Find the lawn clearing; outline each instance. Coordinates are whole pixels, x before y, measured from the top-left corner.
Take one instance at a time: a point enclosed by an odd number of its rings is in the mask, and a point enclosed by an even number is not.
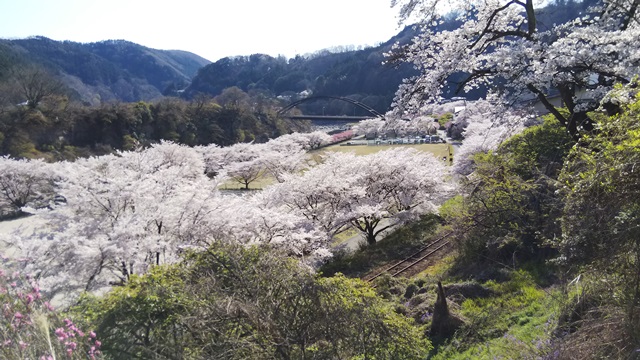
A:
[[[359,234],[360,233],[357,229],[352,227],[349,227],[343,231],[340,232],[335,235],[332,240],[332,247],[336,247],[342,244],[351,238]]]
[[[404,147],[413,148],[419,151],[430,152],[434,154],[438,158],[448,157],[450,144],[418,144],[416,145],[356,145],[348,146],[332,145],[322,149],[324,151],[353,152],[357,155],[366,155],[389,149],[396,147]]]

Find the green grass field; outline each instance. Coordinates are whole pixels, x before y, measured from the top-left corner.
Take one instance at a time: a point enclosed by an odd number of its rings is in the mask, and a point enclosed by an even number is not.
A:
[[[404,147],[413,148],[419,151],[431,152],[438,158],[448,157],[449,153],[449,144],[419,144],[417,145],[376,145],[374,146],[362,145],[346,146],[334,145],[321,149],[324,151],[353,152],[357,155],[366,155],[389,149],[396,147]]]

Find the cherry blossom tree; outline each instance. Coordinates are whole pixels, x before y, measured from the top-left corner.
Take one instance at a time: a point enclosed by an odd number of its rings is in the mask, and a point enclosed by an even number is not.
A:
[[[276,185],[271,194],[273,201],[279,201],[292,212],[305,217],[330,236],[350,226],[354,227],[364,234],[369,244],[375,243],[378,235],[390,227],[407,221],[419,214],[433,210],[436,201],[445,189],[443,177],[446,172],[445,166],[432,155],[407,148],[396,148],[365,156],[359,156],[349,153],[334,153],[329,155],[324,163],[309,170],[302,175],[288,178],[284,183]]]
[[[323,164],[313,167],[301,175],[291,175],[286,177],[284,182],[270,187],[268,203],[275,204],[282,204],[290,212],[302,216],[314,224],[314,226],[324,232],[330,237],[336,234],[348,223],[348,219],[344,217],[343,210],[356,194],[352,187],[353,181],[350,175],[342,172],[342,160],[346,155],[339,153],[331,153]]]
[[[308,140],[308,146],[303,146],[303,149],[312,150],[317,149],[323,146],[331,143],[332,137],[326,133],[322,131],[315,131],[310,133],[304,133]]]
[[[347,167],[346,172],[356,180],[354,184],[355,201],[349,201],[343,210],[351,225],[364,234],[368,244],[374,244],[379,234],[390,227],[415,219],[419,214],[423,214],[434,210],[438,200],[445,196],[444,176],[446,172],[445,166],[437,159],[432,154],[405,148],[396,148],[360,157],[349,154],[345,159]]]
[[[528,114],[523,110],[517,110],[506,108],[505,106],[493,105],[490,101],[480,100],[469,104],[466,108],[457,114],[457,121],[464,122],[468,124],[463,132],[464,138],[462,144],[456,152],[453,164],[453,172],[462,175],[469,175],[474,171],[475,167],[473,159],[473,155],[481,152],[485,153],[496,148],[505,140],[523,130],[527,120],[533,115]]]
[[[317,149],[325,145],[329,144],[332,140],[331,136],[324,132],[320,131],[316,131],[308,133],[296,133],[283,135],[269,141],[268,144],[274,147],[287,147],[293,145],[297,145],[301,148],[306,151]]]
[[[217,175],[223,172],[232,180],[244,185],[245,189],[249,189],[250,184],[267,175],[279,182],[283,181],[283,174],[297,172],[307,167],[307,151],[313,150],[329,143],[332,137],[323,132],[318,131],[311,133],[295,133],[281,136],[264,144],[248,144],[242,143],[222,148],[215,145],[202,146],[197,148],[198,152],[202,155],[206,166],[205,172],[211,176]]]
[[[357,135],[366,135],[364,136],[372,135],[376,137],[382,132],[385,125],[385,121],[380,118],[375,118],[373,119],[367,119],[359,121],[352,129]]]
[[[511,104],[536,99],[566,127],[570,135],[577,139],[582,131],[590,131],[594,125],[587,113],[597,108],[605,93],[616,83],[626,83],[638,70],[640,63],[640,14],[637,0],[604,0],[597,6],[591,7],[579,18],[564,24],[538,24],[539,11],[534,0],[491,0],[482,2],[426,0],[392,0],[392,5],[399,8],[401,21],[412,21],[417,19],[420,32],[409,45],[397,48],[392,56],[413,63],[420,72],[418,76],[406,80],[399,88],[395,102],[396,111],[402,113],[440,99],[444,85],[455,75],[465,74],[464,79],[456,85],[459,91],[485,86],[500,94],[497,100]],[[445,20],[445,7],[463,24],[455,30],[441,30],[437,27]],[[557,94],[570,113],[564,114],[555,108],[551,98]]]
[[[205,161],[207,174],[217,174],[222,173],[230,179],[243,185],[245,189],[249,189],[250,185],[259,179],[269,176],[277,181],[281,182],[283,174],[301,171],[306,165],[307,155],[299,143],[292,141],[282,141],[280,142],[269,142],[265,144],[248,144],[242,143],[222,148],[208,146],[200,149]]]
[[[390,115],[380,129],[380,133],[384,134],[384,135],[393,137],[420,136],[435,134],[439,126],[439,125],[432,117],[424,115],[415,115],[407,116],[407,118],[400,118]]]
[[[226,149],[225,150],[216,144],[208,144],[210,145],[199,146],[193,147],[200,155],[204,163],[205,169],[205,174],[210,177],[214,177],[219,175],[223,168],[225,164]]]
[[[53,293],[62,293],[72,296],[76,290],[95,290],[127,282],[132,274],[143,274],[156,265],[175,262],[186,248],[203,248],[220,241],[251,245],[256,244],[269,244],[292,256],[327,255],[327,236],[301,215],[288,211],[280,204],[266,201],[269,191],[250,196],[224,195],[217,189],[224,178],[206,176],[203,148],[196,149],[164,141],[147,149],[79,160],[72,163],[58,163],[51,166],[59,180],[56,190],[67,199],[67,203],[50,211],[40,211],[36,214],[46,220],[44,225],[25,235],[12,234],[0,236],[2,240],[26,261],[26,271],[38,276],[44,288]],[[246,144],[271,153],[266,145],[259,146]],[[211,147],[211,151],[221,151],[216,147]],[[225,166],[232,169],[233,163]]]
[[[262,162],[266,173],[272,178],[279,182],[283,182],[285,174],[290,174],[299,172],[308,167],[309,156],[305,150],[292,148],[290,151],[282,151],[271,147],[272,144],[267,143],[264,150],[261,154]]]
[[[41,160],[33,160],[25,159],[17,160],[6,157],[0,157],[0,214],[21,212],[23,207],[27,206],[35,208],[47,206],[54,196],[54,183],[55,177],[52,172],[51,166]]]
[[[433,117],[424,115],[417,115],[419,116],[412,117],[409,122],[408,127],[410,133],[420,136],[434,134],[436,134],[436,132],[439,127],[438,123]]]
[[[265,144],[255,144],[239,143],[222,149],[223,152],[221,161],[222,167],[226,172],[226,174],[230,179],[243,185],[245,189],[249,189],[249,185],[263,176],[265,172],[265,166],[263,154],[266,149]]]
[[[227,235],[230,241],[250,245],[254,244],[267,245],[283,250],[286,254],[297,257],[312,255],[317,258],[327,256],[328,252],[329,239],[326,234],[315,227],[312,222],[301,214],[289,211],[280,201],[274,201],[273,191],[278,191],[271,187],[267,187],[261,192],[248,196],[230,199],[234,203],[230,208],[236,212],[235,216],[232,216],[234,220],[228,230]]]
[[[224,202],[216,188],[218,184],[205,176],[203,160],[194,149],[171,143],[162,143],[145,150],[122,153],[58,164],[60,177],[59,191],[67,200],[67,205],[43,215],[49,222],[31,236],[14,239],[14,246],[22,257],[31,260],[27,270],[38,274],[44,287],[54,292],[79,288],[95,290],[113,283],[126,282],[131,274],[146,272],[150,266],[175,261],[183,246],[196,245],[206,231],[201,228],[208,224],[204,219],[215,218]]]

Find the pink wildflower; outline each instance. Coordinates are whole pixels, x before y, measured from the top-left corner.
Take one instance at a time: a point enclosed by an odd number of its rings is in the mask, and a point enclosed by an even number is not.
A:
[[[61,341],[66,340],[67,336],[63,328],[58,328],[55,330],[55,334],[60,342]]]
[[[22,341],[19,341],[19,345],[22,350],[27,349],[25,348],[29,345],[28,344]]]

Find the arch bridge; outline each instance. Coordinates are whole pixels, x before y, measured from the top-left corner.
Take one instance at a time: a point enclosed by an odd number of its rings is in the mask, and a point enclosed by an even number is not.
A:
[[[308,97],[295,101],[278,111],[277,114],[281,116],[299,104],[320,99],[328,99],[344,101],[363,109],[367,111],[372,116],[342,116],[308,115],[287,116],[288,118],[295,119],[327,120],[360,120],[374,118],[383,118],[384,116],[371,107],[363,103],[356,100],[343,97],[322,95]]]

